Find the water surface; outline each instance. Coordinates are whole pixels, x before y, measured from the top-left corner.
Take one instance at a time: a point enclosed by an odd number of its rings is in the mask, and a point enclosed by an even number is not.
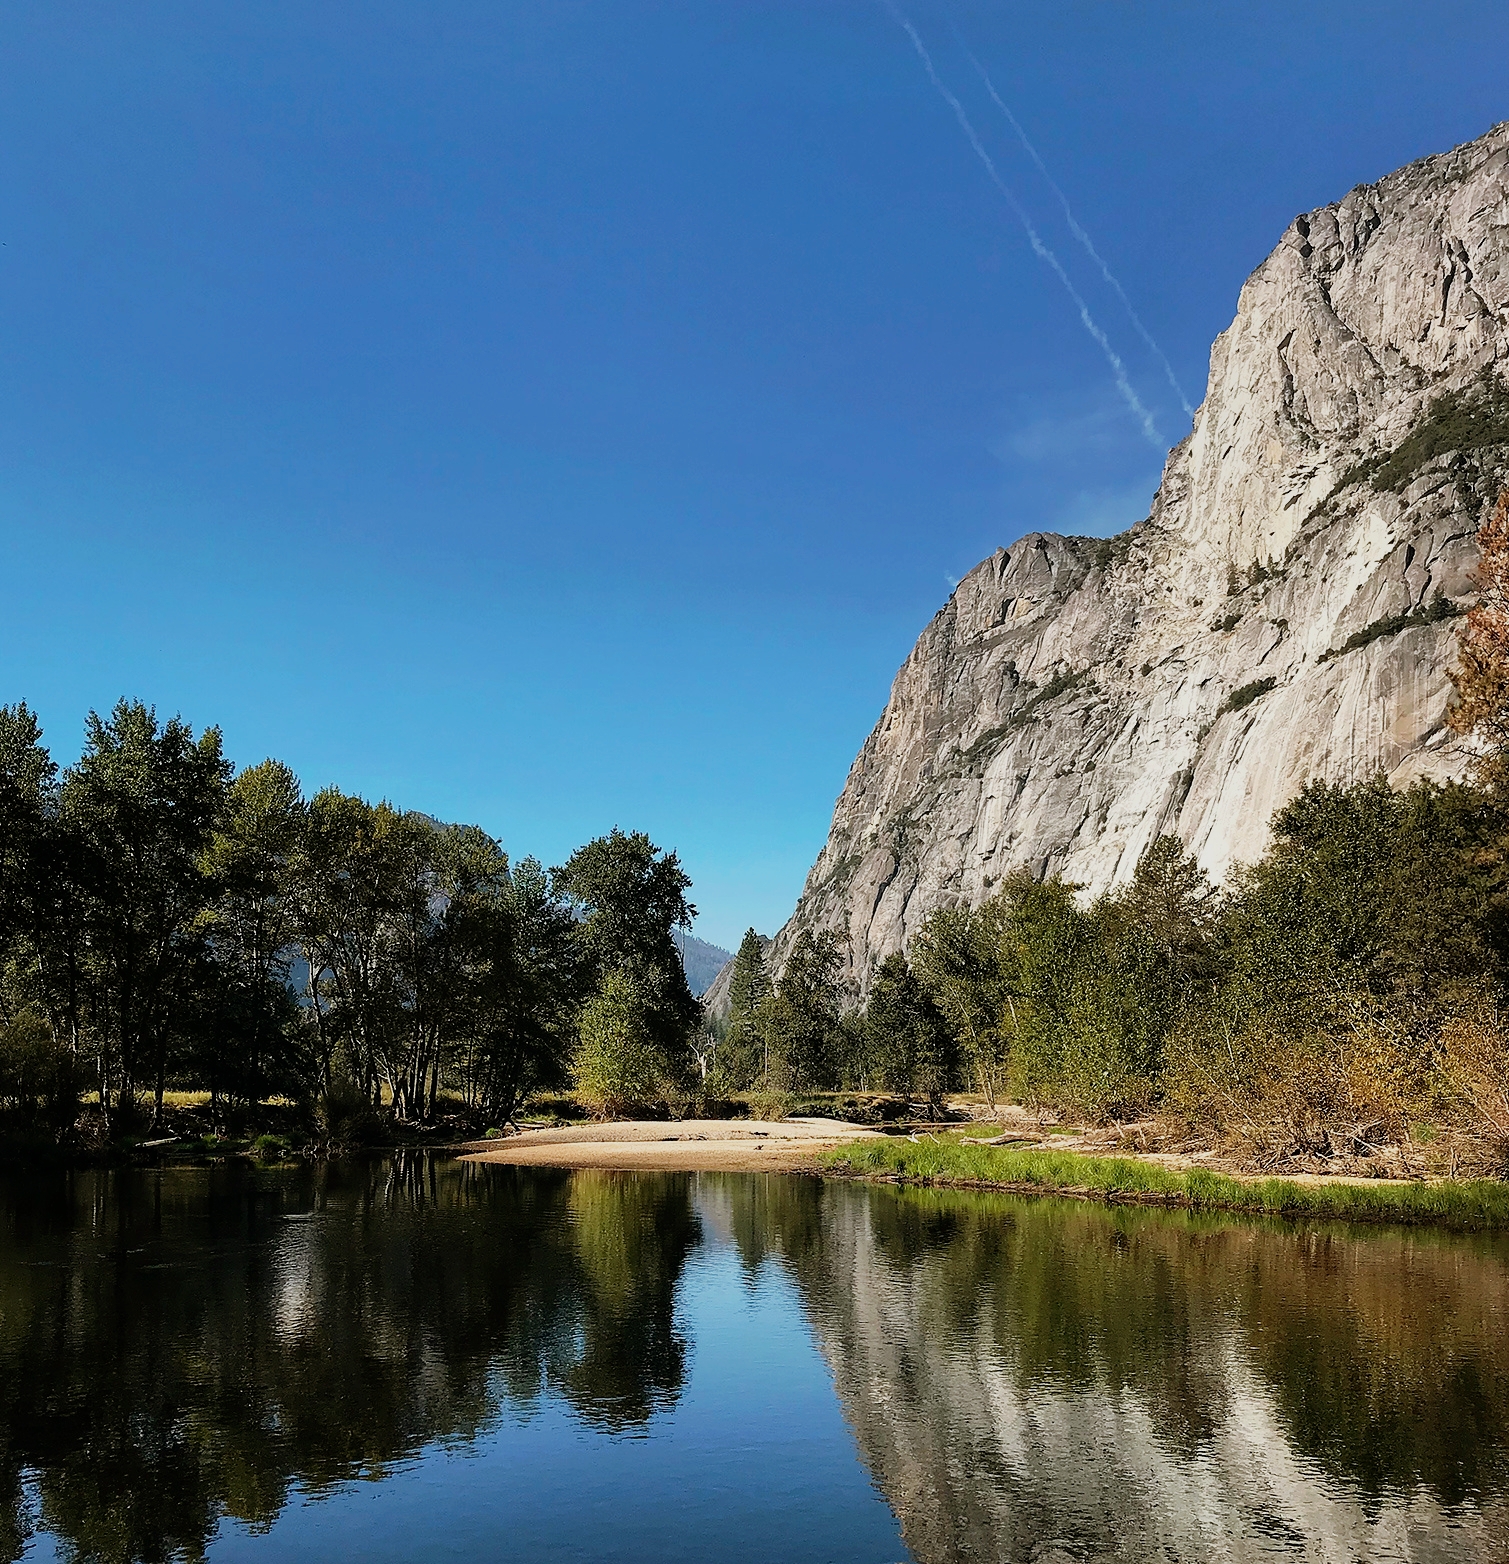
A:
[[[38,1175],[0,1189],[0,1556],[38,1558],[717,1560],[1316,1560],[1502,1561],[1509,1556],[1509,1348],[1503,1336],[1509,1249],[1504,1240],[1214,1219],[955,1192],[905,1191],[770,1175],[672,1175],[517,1169],[415,1158],[332,1167]]]

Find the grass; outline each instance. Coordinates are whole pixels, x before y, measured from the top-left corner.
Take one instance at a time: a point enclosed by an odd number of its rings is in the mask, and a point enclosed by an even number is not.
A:
[[[1371,1183],[1301,1184],[1288,1179],[1241,1179],[1205,1170],[1176,1170],[1132,1157],[1097,1156],[1065,1151],[964,1145],[952,1140],[883,1140],[860,1141],[824,1154],[821,1162],[831,1172],[909,1182],[996,1187],[1031,1193],[1069,1193],[1114,1202],[1161,1204],[1192,1209],[1243,1211],[1289,1217],[1435,1225],[1463,1229],[1509,1227],[1509,1184],[1494,1180],[1391,1184]]]

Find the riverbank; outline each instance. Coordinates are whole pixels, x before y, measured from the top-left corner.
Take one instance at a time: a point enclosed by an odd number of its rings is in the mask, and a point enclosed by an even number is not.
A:
[[[819,1170],[829,1176],[1075,1197],[1114,1203],[1135,1203],[1320,1219],[1426,1224],[1461,1229],[1509,1228],[1509,1183],[1496,1180],[1405,1180],[1346,1178],[1310,1175],[1281,1178],[1222,1173],[1133,1156],[1093,1155],[1066,1151],[964,1144],[954,1140],[928,1137],[915,1140],[879,1136],[865,1143],[832,1147],[817,1158]]]
[[[455,1149],[469,1160],[511,1165],[601,1168],[630,1171],[817,1171],[821,1154],[887,1137],[871,1129],[837,1120],[812,1117],[777,1121],[732,1120],[626,1121],[530,1130],[502,1138],[462,1144]]]

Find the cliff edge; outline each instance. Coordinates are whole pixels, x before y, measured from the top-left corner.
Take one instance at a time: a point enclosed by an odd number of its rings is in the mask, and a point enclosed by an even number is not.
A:
[[[1033,534],[989,557],[961,581],[897,674],[885,711],[851,767],[824,847],[772,955],[777,970],[800,928],[835,929],[861,992],[883,955],[902,947],[936,906],[980,903],[1012,869],[1064,876],[1094,893],[1125,880],[1156,836],[1175,832],[1217,879],[1264,850],[1271,816],[1311,776],[1346,781],[1382,770],[1395,783],[1460,775],[1467,757],[1445,726],[1456,613],[1469,596],[1477,527],[1509,465],[1509,394],[1500,370],[1509,344],[1509,123],[1452,152],[1428,158],[1296,219],[1242,289],[1234,322],[1214,343],[1206,393],[1190,434],[1169,456],[1148,517],[1110,541]]]

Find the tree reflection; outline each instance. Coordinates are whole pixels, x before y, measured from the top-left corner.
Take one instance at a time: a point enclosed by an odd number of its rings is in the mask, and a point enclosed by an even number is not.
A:
[[[427,1443],[473,1439],[506,1400],[528,1407],[552,1384],[601,1427],[628,1429],[677,1398],[686,1354],[672,1320],[676,1280],[700,1233],[684,1179],[636,1183],[607,1176],[398,1158],[390,1161],[272,1173],[243,1170],[81,1174],[6,1190],[0,1211],[0,1479],[5,1484],[0,1551],[15,1559],[34,1527],[54,1532],[75,1557],[117,1561],[201,1557],[222,1514],[261,1529],[273,1523],[294,1484],[315,1491],[359,1477],[374,1477]]]

